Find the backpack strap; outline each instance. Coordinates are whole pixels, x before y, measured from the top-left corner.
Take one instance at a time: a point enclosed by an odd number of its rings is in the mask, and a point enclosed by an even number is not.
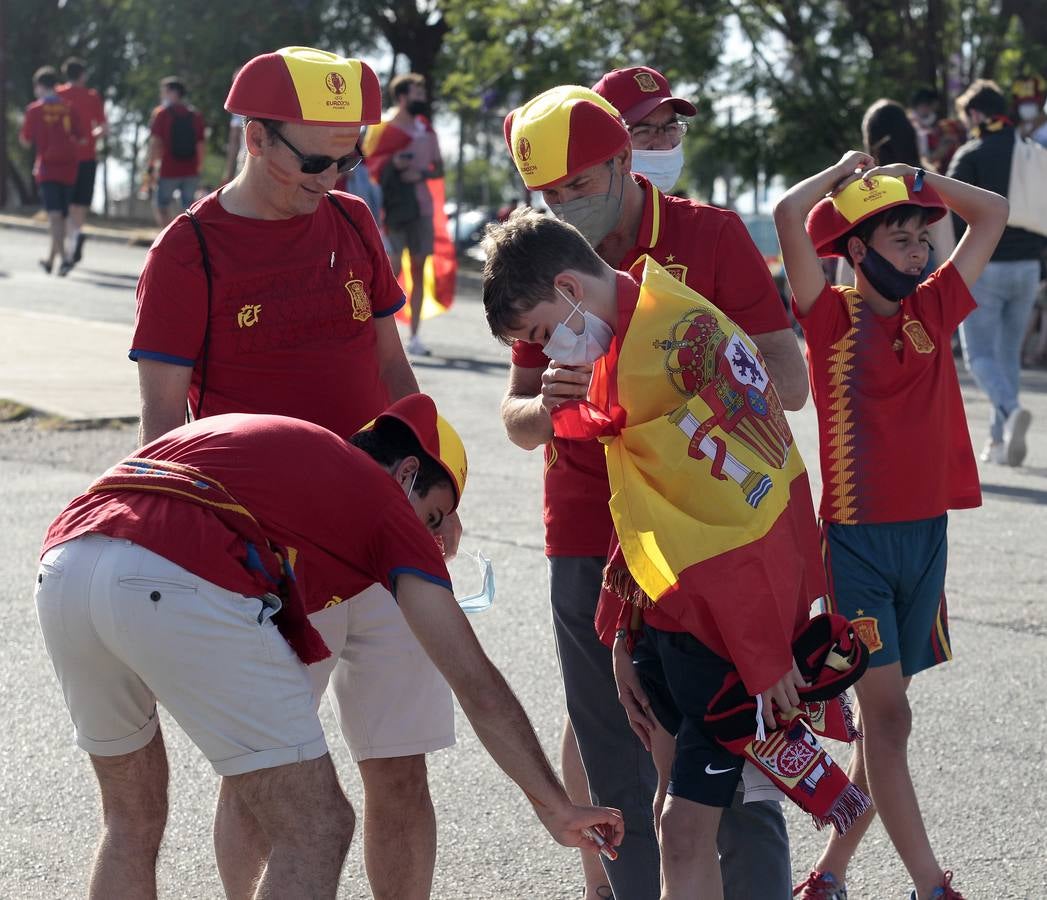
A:
[[[358,226],[350,216],[341,202],[332,192],[326,192],[325,197],[330,201],[341,216],[350,226],[360,239],[365,248],[367,246],[362,234]]]
[[[213,285],[212,272],[208,252],[201,226],[191,209],[186,209],[185,214],[193,228],[199,244],[207,288],[207,305],[204,332],[201,355],[201,376],[198,400],[195,416],[193,414],[187,397],[186,410],[186,422],[201,418],[206,386],[210,333],[210,321],[213,298]]]

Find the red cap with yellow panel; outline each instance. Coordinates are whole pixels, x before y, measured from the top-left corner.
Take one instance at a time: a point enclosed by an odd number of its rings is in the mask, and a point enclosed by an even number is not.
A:
[[[323,126],[347,126],[373,124],[381,120],[381,89],[375,72],[363,61],[308,47],[285,47],[274,52],[254,57],[240,69],[233,82],[225,104],[226,111],[250,118],[260,118]]]
[[[861,179],[854,181],[833,197],[821,199],[808,216],[806,229],[819,257],[845,256],[844,237],[861,222],[876,214],[900,205],[913,205],[928,208],[928,224],[941,219],[947,212],[946,205],[934,188],[924,184],[919,191],[914,190],[914,176],[899,177],[879,175],[867,180]]]
[[[550,89],[509,113],[504,122],[504,136],[516,166],[526,186],[531,190],[543,190],[586,169],[610,159],[629,143],[629,135],[617,111],[611,103],[588,88],[575,85],[565,85]]]
[[[457,432],[437,411],[434,401],[426,394],[417,393],[408,395],[394,403],[375,419],[363,427],[361,431],[370,430],[379,422],[385,419],[395,419],[407,426],[418,440],[425,453],[441,466],[450,478],[455,495],[454,509],[458,506],[467,480],[468,464],[464,446]]]

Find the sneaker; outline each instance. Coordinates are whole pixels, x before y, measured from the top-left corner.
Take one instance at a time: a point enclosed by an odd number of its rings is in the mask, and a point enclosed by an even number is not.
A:
[[[945,871],[942,885],[934,889],[928,900],[964,900],[963,896],[951,886],[953,875],[952,871]],[[914,888],[910,894],[910,900],[917,900],[917,894]]]
[[[827,871],[811,871],[808,877],[805,881],[794,888],[793,895],[801,900],[847,900],[846,886],[838,883],[834,875]]]
[[[407,346],[407,350],[409,354],[417,356],[431,356],[431,351],[421,341],[416,333],[410,337]]]
[[[1007,465],[1007,461],[1006,446],[1004,442],[995,442],[990,438],[986,443],[979,457],[983,462],[988,462],[1000,465]]]
[[[52,273],[53,263],[54,262],[41,259],[37,261],[39,265],[44,272],[49,275]]]
[[[60,265],[57,273],[59,277],[63,277],[67,276],[74,266],[74,261],[63,259]]]
[[[74,251],[72,255],[71,260],[74,265],[79,263],[82,259],[82,254],[84,243],[87,236],[81,233],[77,235]]]
[[[1027,452],[1026,435],[1031,422],[1031,413],[1026,409],[1019,407],[1010,414],[1005,421],[1004,428],[1005,465],[1018,466],[1023,462]]]

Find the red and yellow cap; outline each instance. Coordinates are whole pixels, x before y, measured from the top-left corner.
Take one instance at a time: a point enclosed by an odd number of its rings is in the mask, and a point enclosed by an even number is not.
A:
[[[611,158],[629,143],[629,135],[613,105],[590,89],[575,85],[566,85],[550,89],[509,113],[504,122],[504,136],[516,166],[526,186],[531,190],[541,190]]]
[[[408,427],[418,440],[423,450],[444,469],[451,481],[455,494],[454,509],[459,505],[466,483],[468,464],[464,446],[456,431],[437,411],[434,401],[427,394],[415,393],[400,399],[360,430],[365,431],[374,428],[376,424],[384,419],[395,419]]]
[[[1016,103],[1029,102],[1037,102],[1042,104],[1047,96],[1047,80],[1037,74],[1028,74],[1015,80],[1012,86],[1012,95]]]
[[[928,222],[935,222],[946,214],[947,208],[940,195],[926,183],[919,192],[913,190],[914,177],[910,176],[903,178],[880,175],[867,180],[860,179],[851,183],[834,197],[821,199],[807,218],[806,229],[819,257],[845,256],[845,245],[840,239],[861,222],[876,214],[896,206],[908,204],[929,209]]]
[[[627,125],[635,125],[657,108],[668,102],[678,114],[693,117],[697,112],[696,106],[685,99],[673,96],[666,78],[655,69],[644,66],[636,66],[611,71],[603,76],[593,87],[594,92],[608,100],[621,114]]]
[[[373,124],[381,120],[381,89],[375,72],[363,61],[308,47],[286,47],[274,52],[254,57],[238,71],[224,105],[229,112],[247,117],[271,119],[311,125],[338,126]]]

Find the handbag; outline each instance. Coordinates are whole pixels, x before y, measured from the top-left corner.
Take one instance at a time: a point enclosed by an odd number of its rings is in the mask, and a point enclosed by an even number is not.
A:
[[[1047,237],[1047,150],[1036,142],[1015,134],[1015,138],[1008,192],[1010,207],[1007,226],[1022,229]]]

